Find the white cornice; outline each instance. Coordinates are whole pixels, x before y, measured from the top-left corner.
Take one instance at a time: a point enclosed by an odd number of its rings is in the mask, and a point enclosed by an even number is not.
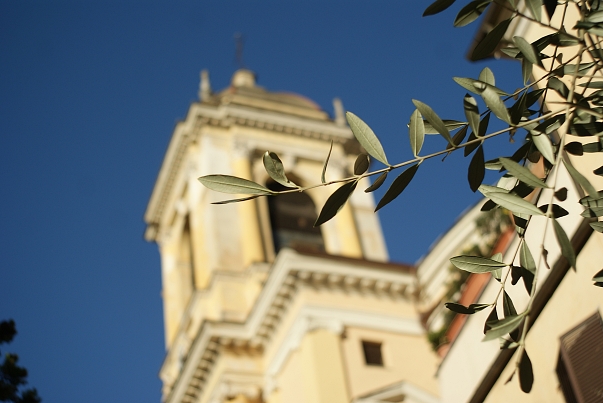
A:
[[[279,253],[270,274],[246,323],[204,322],[192,345],[181,372],[167,396],[165,401],[171,403],[187,403],[195,401],[201,394],[220,351],[220,345],[226,346],[235,345],[241,348],[262,349],[270,340],[282,322],[282,318],[291,304],[299,287],[305,283],[319,288],[356,290],[369,294],[388,295],[395,297],[411,298],[414,292],[414,271],[400,266],[350,259],[302,255],[286,248]],[[299,337],[303,337],[303,333],[317,327],[341,328],[331,319],[337,319],[342,325],[356,325],[380,329],[413,333],[422,332],[419,323],[412,320],[397,318],[384,315],[364,314],[341,309],[324,310],[309,306],[302,311],[297,327],[291,331]],[[295,343],[290,343],[280,351],[274,365],[279,368],[285,356],[296,347]]]

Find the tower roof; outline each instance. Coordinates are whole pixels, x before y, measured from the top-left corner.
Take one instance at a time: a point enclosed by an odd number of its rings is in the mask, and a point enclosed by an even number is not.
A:
[[[219,92],[203,100],[204,103],[219,105],[224,105],[229,104],[264,110],[284,113],[299,116],[316,120],[329,120],[328,114],[320,108],[318,104],[310,99],[301,95],[290,92],[275,92],[269,91],[256,84],[256,77],[254,72],[244,69],[239,69],[233,75],[230,86]]]

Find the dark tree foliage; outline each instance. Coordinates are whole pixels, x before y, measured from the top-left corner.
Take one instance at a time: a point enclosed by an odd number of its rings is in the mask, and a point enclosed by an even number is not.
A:
[[[29,403],[40,403],[41,399],[38,395],[37,390],[33,388],[22,389],[27,383],[27,377],[28,373],[26,369],[18,365],[18,357],[16,354],[6,353],[3,358],[3,361],[0,367],[0,402]],[[0,322],[0,344],[6,343],[10,343],[16,334],[16,328],[13,319]]]

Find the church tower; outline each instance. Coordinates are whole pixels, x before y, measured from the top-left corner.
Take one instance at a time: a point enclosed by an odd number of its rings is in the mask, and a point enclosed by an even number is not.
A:
[[[201,72],[200,101],[192,104],[185,119],[175,127],[145,215],[145,239],[157,243],[161,258],[166,349],[167,355],[161,369],[163,401],[172,403],[231,402],[268,403],[378,401],[398,396],[406,401],[433,402],[436,388],[432,375],[437,360],[431,353],[412,304],[415,280],[415,267],[387,263],[388,256],[371,194],[356,191],[339,214],[319,228],[312,227],[318,212],[335,187],[320,187],[304,192],[222,205],[211,204],[225,199],[225,195],[208,190],[196,180],[203,175],[224,174],[247,178],[276,191],[280,185],[269,178],[261,161],[265,151],[275,152],[282,160],[288,177],[299,186],[319,183],[324,161],[333,143],[326,180],[350,177],[354,159],[361,149],[346,124],[341,102],[335,99],[333,119],[310,99],[293,93],[268,91],[257,85],[254,73],[244,69],[236,71],[228,88],[213,94],[207,71]],[[367,188],[371,184],[364,178],[357,188]]]

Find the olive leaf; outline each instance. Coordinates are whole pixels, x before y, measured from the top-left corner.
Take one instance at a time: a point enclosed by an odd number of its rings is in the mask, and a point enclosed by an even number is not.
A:
[[[250,196],[242,198],[232,199],[215,202],[213,202],[210,204],[219,205],[228,204],[233,203],[251,200],[257,198],[261,196],[259,195],[252,195],[254,196]]]
[[[474,133],[479,133],[479,127],[480,117],[477,102],[473,97],[466,93],[463,103],[464,107],[465,115],[470,126]]]
[[[241,178],[228,175],[208,175],[197,178],[203,185],[212,190],[224,193],[237,194],[243,194],[264,195],[273,194],[274,192],[252,181]]]
[[[485,176],[485,165],[483,147],[484,146],[480,145],[471,160],[468,171],[468,179],[470,187],[473,192],[476,192],[481,184]]]
[[[379,175],[379,176],[372,185],[367,188],[364,192],[369,193],[374,191],[381,187],[381,186],[385,181],[387,177],[388,172],[387,171]]]
[[[553,149],[552,144],[547,134],[542,133],[532,132],[531,138],[534,144],[543,156],[545,158],[552,164],[556,163],[555,162],[555,158]]]
[[[532,15],[536,20],[540,22],[541,20],[541,14],[542,0],[526,0],[526,3]]]
[[[408,185],[414,176],[417,170],[418,170],[419,164],[415,164],[410,167],[403,172],[393,181],[391,185],[377,205],[375,212],[377,211],[392,201],[402,193],[402,192]]]
[[[413,99],[412,101],[415,106],[420,113],[425,117],[438,132],[441,135],[451,144],[453,144],[449,131],[439,116],[427,105],[420,101]]]
[[[518,370],[519,380],[521,390],[525,393],[530,393],[533,385],[534,379],[532,364],[524,348],[519,364]]]
[[[543,188],[547,188],[547,186],[542,180],[537,177],[528,169],[520,165],[516,162],[508,158],[500,157],[499,160],[500,162],[509,173],[529,186]]]
[[[500,268],[508,266],[507,264],[491,259],[483,257],[478,256],[474,256],[460,255],[462,256],[457,256],[450,259],[451,263],[458,268],[472,273],[482,273],[491,272]]]
[[[314,225],[316,227],[321,225],[334,217],[343,207],[357,186],[357,180],[346,183],[337,189],[326,201]]]
[[[351,112],[346,112],[346,119],[353,133],[356,138],[368,153],[371,156],[386,165],[389,165],[383,147],[371,128],[360,118]]]
[[[592,196],[598,196],[598,192],[586,178],[575,169],[572,165],[568,163],[563,159],[564,165],[571,176],[577,183],[581,185],[588,194]]]
[[[462,27],[467,25],[476,20],[482,13],[485,9],[493,0],[474,0],[469,3],[462,8],[457,15],[454,22],[454,27]]]
[[[521,245],[520,250],[520,263],[521,267],[527,270],[532,273],[536,273],[536,265],[527,243],[524,240]]]
[[[517,312],[511,299],[507,292],[503,290],[503,308],[504,316],[507,317],[512,316],[516,316]]]
[[[556,219],[552,219],[554,229],[556,237],[561,248],[561,254],[565,257],[572,267],[576,270],[576,258],[574,250],[568,237],[565,231]]]
[[[293,188],[297,188],[298,186],[289,180],[286,176],[284,168],[282,163],[280,159],[276,153],[272,152],[266,151],[263,157],[263,163],[266,170],[270,177],[277,182],[283,186]]]
[[[418,155],[423,145],[425,133],[425,127],[423,119],[418,109],[415,109],[411,116],[409,126],[409,133],[411,149],[415,157]]]
[[[510,18],[502,21],[482,38],[480,42],[476,45],[471,55],[470,60],[475,61],[480,60],[489,57],[496,49],[508,28],[510,23],[513,18]]]
[[[354,175],[361,175],[367,171],[369,167],[370,163],[368,155],[364,154],[361,153],[356,159],[354,165]]]
[[[486,104],[495,115],[500,119],[507,123],[511,124],[511,119],[507,109],[505,105],[501,99],[498,93],[494,90],[492,86],[484,85],[483,91],[480,94]]]
[[[514,36],[513,41],[522,53],[523,57],[531,63],[542,67],[542,63],[540,59],[539,52],[533,45],[526,41],[523,37],[519,36]]]
[[[473,314],[482,310],[490,306],[490,304],[471,304],[467,307],[461,304],[453,302],[446,302],[445,307],[452,311],[456,313],[465,314]]]
[[[326,172],[328,164],[331,154],[333,146],[333,140],[331,140],[330,148],[327,156],[324,163],[321,175],[321,181],[323,184],[326,183]]]
[[[516,315],[511,315],[502,319],[489,323],[490,329],[486,331],[485,336],[482,341],[487,341],[492,340],[510,333],[514,330],[519,327],[525,316],[526,312]]]
[[[485,67],[480,73],[478,77],[479,80],[484,82],[492,86],[495,86],[495,78],[493,73],[491,69],[487,67]]]
[[[603,222],[602,222],[596,221],[598,222],[591,222],[590,225],[593,229],[594,230],[598,232],[602,232],[603,234]]]
[[[503,192],[499,192],[483,191],[483,184],[478,190],[487,197],[497,204],[515,213],[533,215],[544,215],[544,213],[531,203],[514,194]]]
[[[423,17],[427,16],[434,15],[443,11],[452,5],[455,1],[456,0],[437,0],[429,6],[427,8],[423,13]]]

